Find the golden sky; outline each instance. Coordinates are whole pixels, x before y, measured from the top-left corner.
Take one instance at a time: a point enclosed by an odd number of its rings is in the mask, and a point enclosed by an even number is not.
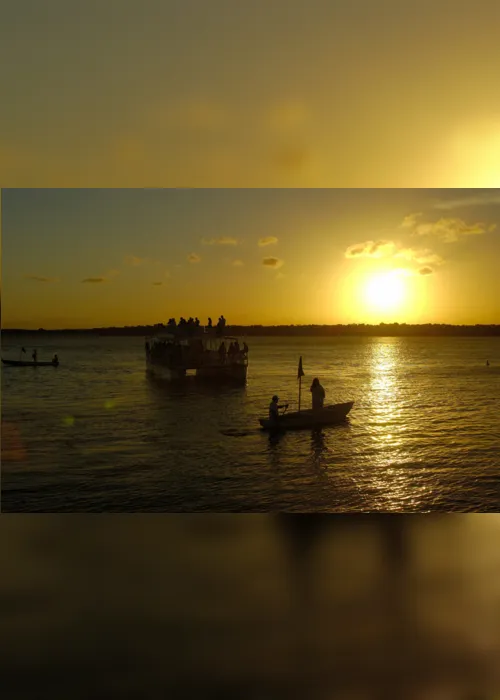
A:
[[[47,328],[150,324],[167,321],[172,316],[198,316],[202,323],[223,313],[230,324],[429,322],[465,324],[500,323],[500,189],[232,189],[2,189],[2,327]]]
[[[85,0],[17,0],[2,7],[0,41],[2,64],[0,126],[0,184],[11,187],[277,187],[494,187],[500,185],[500,93],[498,89],[500,6],[499,0],[297,0]]]

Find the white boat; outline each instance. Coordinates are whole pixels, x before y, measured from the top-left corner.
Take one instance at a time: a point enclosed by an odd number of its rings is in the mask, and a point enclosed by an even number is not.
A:
[[[209,381],[238,383],[242,384],[246,383],[248,360],[248,354],[240,350],[229,355],[228,351],[231,344],[237,342],[237,338],[232,336],[221,336],[213,332],[196,329],[191,335],[176,329],[146,339],[145,345],[147,370],[161,378],[170,381],[184,379],[189,371],[194,371],[196,378]]]

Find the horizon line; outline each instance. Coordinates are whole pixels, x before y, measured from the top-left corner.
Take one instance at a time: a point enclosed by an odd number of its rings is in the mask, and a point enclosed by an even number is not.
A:
[[[274,329],[297,328],[345,328],[360,327],[377,328],[389,326],[416,328],[425,327],[467,328],[488,327],[500,327],[500,323],[463,323],[427,322],[417,323],[395,322],[366,323],[361,322],[325,324],[316,323],[260,324],[256,323],[248,324],[227,324],[226,329],[233,328],[249,328]],[[167,324],[159,323],[155,324],[142,324],[113,326],[95,326],[71,328],[67,327],[55,328],[45,328],[41,326],[37,328],[28,328],[16,327],[2,328],[0,332],[84,332],[110,330],[118,330],[151,329],[168,328]],[[208,328],[206,325],[199,328]]]

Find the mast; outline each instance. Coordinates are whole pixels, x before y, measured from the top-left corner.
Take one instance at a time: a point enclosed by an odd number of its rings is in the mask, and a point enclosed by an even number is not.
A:
[[[302,364],[302,356],[300,356],[298,368],[299,389],[299,390],[298,411],[300,412],[301,402],[301,386],[302,376],[304,376],[304,374]]]

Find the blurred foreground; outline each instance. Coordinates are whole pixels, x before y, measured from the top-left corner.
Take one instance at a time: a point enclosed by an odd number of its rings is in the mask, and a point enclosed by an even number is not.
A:
[[[0,537],[3,560],[0,590],[2,633],[0,670],[2,697],[46,700],[60,698],[229,698],[255,700],[278,698],[398,698],[463,699],[500,697],[500,515],[342,516],[202,515],[162,516],[3,516]]]

